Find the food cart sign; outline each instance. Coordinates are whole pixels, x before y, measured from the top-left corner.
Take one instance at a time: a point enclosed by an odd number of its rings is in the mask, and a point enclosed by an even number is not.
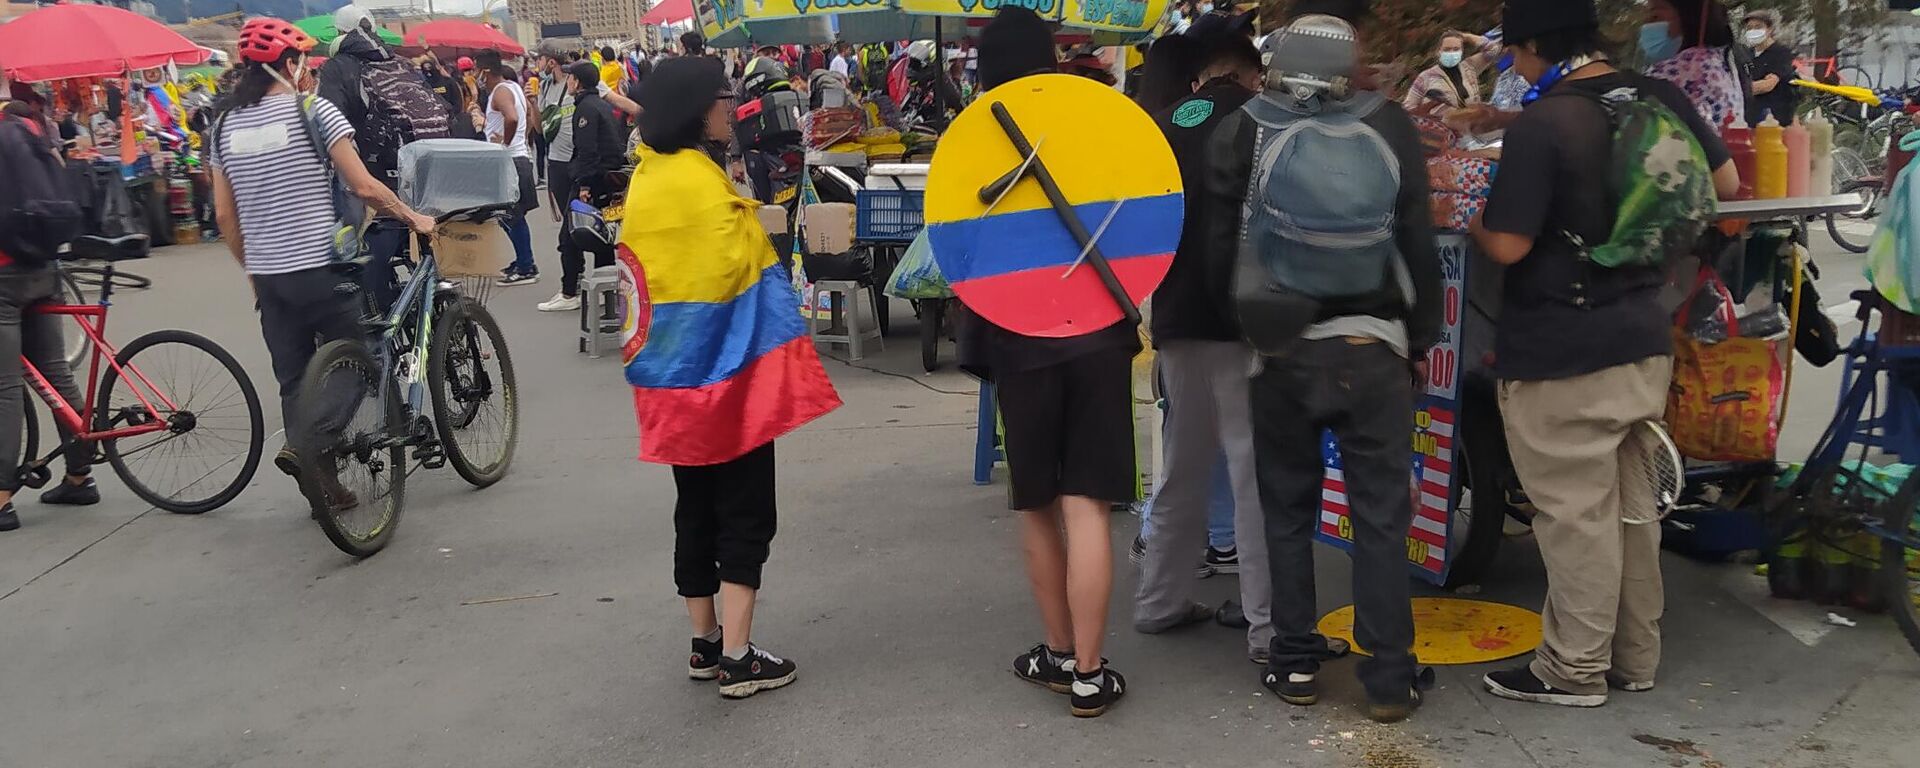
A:
[[[1406,556],[1415,575],[1437,585],[1443,583],[1451,563],[1448,550],[1450,524],[1462,477],[1454,470],[1458,407],[1463,296],[1467,261],[1466,238],[1462,235],[1444,234],[1437,237],[1444,280],[1442,297],[1443,313],[1440,340],[1429,350],[1429,377],[1425,392],[1415,399],[1412,463],[1407,493],[1413,498],[1414,514],[1406,545]],[[1326,471],[1317,536],[1326,543],[1351,551],[1353,531],[1348,509],[1345,481],[1337,443],[1330,432],[1323,435],[1323,453]]]

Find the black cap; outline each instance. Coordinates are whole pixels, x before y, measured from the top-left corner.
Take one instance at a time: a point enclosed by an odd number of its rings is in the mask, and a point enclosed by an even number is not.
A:
[[[983,89],[988,90],[1015,79],[1033,74],[1056,71],[1057,63],[1053,31],[1047,23],[1030,10],[1014,6],[1002,6],[993,19],[982,30],[978,38],[978,73]]]
[[[1351,24],[1356,24],[1368,15],[1370,0],[1296,0],[1292,6],[1289,18],[1294,19],[1308,15],[1327,15],[1339,18]]]
[[[1501,24],[1505,40],[1522,41],[1534,40],[1544,34],[1564,30],[1598,26],[1598,14],[1593,0],[1506,0]]]
[[[1242,14],[1228,14],[1216,12],[1205,14],[1192,22],[1185,33],[1190,36],[1212,40],[1215,36],[1236,34],[1251,38],[1254,33],[1255,13],[1250,11]]]

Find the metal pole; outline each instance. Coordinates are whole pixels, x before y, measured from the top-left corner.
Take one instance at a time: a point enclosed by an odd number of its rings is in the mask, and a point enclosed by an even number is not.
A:
[[[1137,326],[1141,321],[1141,315],[1091,235],[1063,194],[1043,162],[1036,156],[1027,171],[1041,187],[1053,208],[1077,243],[1087,251],[1087,260],[1128,321]],[[1026,157],[1033,154],[1033,148],[1002,102],[995,101],[991,106],[991,112],[1020,155]]]

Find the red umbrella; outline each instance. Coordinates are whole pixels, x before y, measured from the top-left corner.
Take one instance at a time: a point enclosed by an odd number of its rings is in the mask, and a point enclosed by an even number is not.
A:
[[[525,48],[498,30],[480,23],[459,19],[439,19],[417,25],[403,35],[406,45],[432,49],[438,53],[468,53],[485,50],[497,51],[508,56],[524,56]]]
[[[639,23],[643,25],[659,26],[679,22],[694,17],[694,12],[691,0],[662,0],[644,15]]]
[[[205,62],[211,53],[162,24],[126,10],[100,5],[60,5],[33,10],[0,27],[0,68],[10,79],[31,82],[87,77],[108,77],[172,63],[190,65]]]

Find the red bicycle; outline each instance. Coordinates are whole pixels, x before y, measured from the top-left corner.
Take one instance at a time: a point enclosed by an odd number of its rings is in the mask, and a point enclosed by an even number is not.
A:
[[[70,437],[37,459],[39,424],[30,398],[24,399],[23,448],[18,480],[25,486],[39,488],[52,479],[51,461],[71,450],[87,450],[96,464],[103,459],[139,498],[169,512],[198,515],[231,501],[251,481],[261,458],[264,438],[261,406],[256,390],[242,368],[227,351],[203,336],[180,330],[155,331],[136,338],[123,349],[117,349],[103,337],[113,288],[113,265],[106,264],[98,298],[91,304],[40,304],[29,310],[36,315],[71,316],[90,343],[85,402],[77,411],[24,355],[21,360],[24,378]]]

